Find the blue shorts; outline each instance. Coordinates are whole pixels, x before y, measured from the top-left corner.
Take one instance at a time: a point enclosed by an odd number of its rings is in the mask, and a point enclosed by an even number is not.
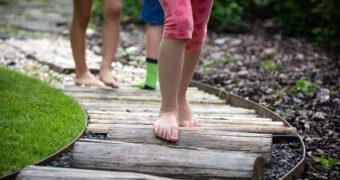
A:
[[[148,23],[154,24],[158,24],[163,25],[165,20],[164,19],[164,13],[162,8],[159,2],[159,0],[143,0],[143,5],[140,17],[142,20]]]

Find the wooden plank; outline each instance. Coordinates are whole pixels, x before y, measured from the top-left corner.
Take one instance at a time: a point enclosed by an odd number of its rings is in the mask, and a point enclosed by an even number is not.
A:
[[[111,115],[105,115],[89,114],[89,118],[95,120],[142,120],[140,121],[147,120],[156,120],[159,116],[153,115],[155,116],[151,115],[131,116],[130,114],[126,114],[118,115],[119,114]],[[211,116],[213,117],[205,116],[197,116],[196,119],[203,122],[210,121],[228,121],[232,120],[239,121],[247,121],[266,122],[272,122],[272,120],[268,118],[250,117],[237,117],[231,116],[233,117],[222,116],[224,117],[218,116]]]
[[[152,91],[150,92],[160,91],[160,89],[158,85],[157,84],[157,88],[154,90],[145,90],[131,86],[125,85],[120,85],[118,89],[114,89],[109,87],[83,87],[75,85],[60,85],[56,87],[62,90],[66,90],[81,91],[91,90],[98,91],[104,90],[111,91],[123,91],[127,92],[144,91]],[[194,91],[198,91],[205,92],[200,90],[196,87],[188,87],[188,92]]]
[[[182,127],[179,129],[188,130],[211,130],[218,131],[239,132],[252,133],[271,134],[292,135],[297,135],[297,131],[296,128],[286,127],[279,127],[261,126],[257,126],[237,125],[224,125],[222,126],[214,126],[198,127],[192,128],[186,127]],[[95,133],[107,133],[109,128],[110,124],[89,124],[87,127],[87,131],[91,131]],[[132,126],[135,124],[131,124]]]
[[[204,151],[197,150],[179,149],[165,147],[153,145],[146,145],[113,141],[82,140],[75,143],[71,165],[72,167],[89,169],[94,168],[103,170],[132,171],[176,178],[198,178],[202,179],[209,178],[232,179],[263,179],[263,169],[264,165],[262,156],[258,154],[252,154],[240,152],[230,151],[221,152],[204,150]]]
[[[279,127],[257,126],[237,125],[228,125],[230,126],[211,127],[198,127],[198,129],[203,130],[217,130],[222,131],[241,132],[258,133],[267,134],[271,134],[290,135],[295,135],[298,133],[297,132],[296,128],[288,127]],[[196,130],[195,129],[195,128],[184,127],[180,129]]]
[[[196,131],[184,130],[180,131],[179,140],[176,144],[167,142],[155,137],[154,133],[152,128],[148,126],[137,126],[115,125],[110,125],[107,136],[108,140],[113,140],[117,141],[134,143],[145,144],[152,144],[166,146],[174,148],[191,149],[204,148],[217,150],[224,151],[240,151],[261,154],[264,158],[265,164],[270,165],[272,157],[271,153],[272,145],[272,135],[264,134],[236,133],[231,132],[215,131]]]
[[[144,101],[159,102],[162,100],[158,97],[148,96],[126,96],[106,95],[98,95],[88,94],[66,93],[66,94],[76,98],[85,99],[91,99],[110,100],[129,101]],[[216,99],[206,98],[204,97],[202,98],[189,99],[187,100],[191,103],[213,104],[226,104],[226,100]]]
[[[263,126],[280,127],[284,127],[284,126],[283,122],[267,122],[247,121],[240,121],[230,120],[226,121],[216,120],[198,120],[200,124],[201,127],[212,126],[216,126],[235,125],[239,125],[258,126]],[[90,119],[89,123],[94,124],[124,124],[149,125],[153,125],[154,121],[154,120],[147,119],[149,120],[106,120]]]
[[[74,95],[88,97],[99,96],[97,97],[108,96],[112,96],[129,97],[133,98],[137,96],[150,97],[151,95],[151,97],[160,99],[161,98],[161,94],[159,93],[146,93],[136,92],[132,93],[110,92],[74,92],[64,91],[64,93],[72,96]],[[187,99],[201,99],[220,100],[220,98],[216,96],[210,94],[194,93],[187,93]]]
[[[99,117],[104,118],[106,117],[102,115],[104,115],[109,116],[107,117],[122,115],[127,115],[136,117],[140,116],[157,117],[159,116],[159,112],[132,112],[128,110],[126,111],[119,111],[115,112],[105,111],[99,111],[92,113],[91,111],[87,112],[90,117]],[[226,114],[228,113],[222,114],[224,113],[217,114],[213,114],[199,113],[195,113],[196,118],[197,117],[226,117],[224,118],[231,117],[246,117],[253,118],[258,116],[255,114]]]
[[[133,103],[130,101],[126,101],[110,100],[90,99],[77,99],[80,104],[84,104],[85,105],[87,104],[101,106],[115,107],[124,105],[125,106],[141,106],[157,108],[158,107],[159,108],[161,104],[160,102],[156,102],[140,101],[134,101]],[[204,109],[205,108],[227,108],[240,109],[251,110],[239,107],[231,107],[230,105],[224,104],[191,104],[191,107],[196,108]]]
[[[88,113],[98,114],[103,113],[101,114],[110,113],[110,114],[113,113],[123,111],[129,111],[133,113],[144,112],[159,113],[160,109],[159,108],[149,109],[141,107],[139,108],[129,108],[125,107],[115,108],[105,108],[107,109],[102,108],[88,109],[85,105],[85,110],[86,108]],[[219,109],[192,109],[193,113],[198,114],[244,114],[255,115],[255,112],[251,111],[237,110],[225,108],[226,109],[221,110]]]
[[[80,89],[76,90],[72,89],[63,89],[64,92],[71,93],[71,94],[75,93],[79,94],[80,93],[102,94],[115,95],[123,95],[127,96],[136,95],[146,95],[159,96],[159,98],[161,94],[160,91],[154,90],[156,91],[150,90],[144,90],[136,88],[137,89],[126,91],[128,90],[122,90],[119,88],[117,89]],[[187,95],[189,97],[211,97],[218,98],[217,96],[207,93],[203,91],[197,90],[196,89],[194,90],[190,89],[192,90],[188,90]]]
[[[102,180],[123,179],[137,179],[156,180],[160,179],[161,180],[167,180],[167,178],[139,173],[130,172],[112,171],[108,171],[90,170],[86,169],[64,168],[60,168],[40,166],[29,166],[20,171],[20,172],[16,179],[17,180],[47,180],[45,179],[53,180],[89,180],[98,179]]]
[[[159,109],[161,105],[161,103],[154,103],[154,104],[143,102],[136,102],[132,103],[128,101],[113,101],[109,102],[97,101],[84,101],[80,100],[79,102],[82,106],[91,108],[92,109],[102,109],[117,108],[121,108],[123,104],[125,109],[126,108],[136,108],[155,109]],[[198,110],[205,109],[216,109],[223,110],[228,109],[233,110],[244,111],[255,112],[255,110],[236,107],[232,107],[228,105],[221,105],[215,104],[217,105],[201,104],[193,104],[190,106],[194,109],[200,109]]]

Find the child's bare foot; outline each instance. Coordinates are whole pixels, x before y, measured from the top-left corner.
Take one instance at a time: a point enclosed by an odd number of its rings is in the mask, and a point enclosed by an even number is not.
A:
[[[119,87],[117,83],[115,81],[112,75],[112,71],[109,69],[100,69],[99,78],[104,84],[113,88],[117,88]]]
[[[179,132],[178,126],[178,122],[177,117],[178,119],[178,113],[176,109],[172,109],[174,110],[161,110],[159,119],[155,121],[154,125],[154,129],[155,135],[165,140],[175,142],[178,140]]]
[[[191,108],[186,99],[185,101],[181,103],[179,101],[179,118],[178,116],[179,126],[182,127],[199,127],[199,123],[195,118]]]
[[[86,71],[81,73],[77,72],[76,73],[75,84],[80,86],[93,87],[101,87],[100,83],[96,80],[96,78],[88,71]]]

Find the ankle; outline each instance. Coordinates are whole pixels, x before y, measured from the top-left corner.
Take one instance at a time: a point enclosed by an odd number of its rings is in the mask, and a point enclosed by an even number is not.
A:
[[[178,106],[184,106],[188,105],[188,101],[185,96],[179,96],[178,99]]]
[[[75,72],[76,77],[80,77],[91,73],[90,72],[87,68],[84,69],[76,69]]]
[[[161,107],[160,111],[161,115],[163,113],[173,113],[177,114],[178,112],[178,107]]]
[[[112,71],[113,69],[110,63],[109,65],[106,64],[101,64],[100,68],[100,72],[105,71]]]

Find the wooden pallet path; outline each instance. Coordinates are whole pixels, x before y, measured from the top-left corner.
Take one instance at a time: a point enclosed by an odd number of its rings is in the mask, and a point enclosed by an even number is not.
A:
[[[123,86],[118,89],[100,88],[87,88],[75,86],[59,87],[67,94],[74,97],[88,113],[88,122],[87,131],[94,133],[107,133],[107,140],[99,140],[81,139],[75,143],[71,165],[74,169],[70,168],[64,171],[59,168],[42,167],[30,166],[20,173],[17,179],[36,179],[50,177],[49,173],[54,175],[54,179],[77,179],[96,177],[100,179],[117,178],[123,178],[132,179],[137,177],[143,179],[177,178],[196,179],[263,179],[264,166],[272,163],[272,134],[296,134],[296,128],[285,127],[282,122],[274,122],[269,118],[259,117],[254,110],[227,105],[225,101],[215,96],[191,87],[188,90],[188,99],[191,104],[197,119],[200,123],[200,128],[180,128],[179,141],[174,143],[164,141],[154,136],[152,124],[158,117],[161,99],[159,90],[153,91]],[[96,176],[99,172],[103,176]]]

